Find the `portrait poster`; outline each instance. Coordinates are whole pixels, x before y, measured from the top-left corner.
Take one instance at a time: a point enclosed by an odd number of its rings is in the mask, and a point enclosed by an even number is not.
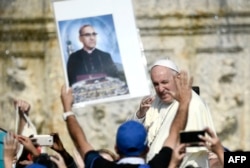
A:
[[[138,31],[136,27],[132,4],[131,0],[78,0],[52,0],[55,17],[57,32],[66,84],[73,89],[74,101],[74,107],[81,107],[87,104],[93,104],[145,96],[150,94],[150,88],[149,81],[146,69],[146,62],[143,54]]]

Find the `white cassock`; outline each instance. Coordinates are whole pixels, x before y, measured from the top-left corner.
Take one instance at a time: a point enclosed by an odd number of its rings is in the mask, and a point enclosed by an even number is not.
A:
[[[143,123],[148,130],[148,142],[150,150],[147,156],[147,161],[151,160],[155,154],[159,152],[162,147],[164,142],[169,134],[170,127],[173,120],[177,111],[179,104],[176,100],[172,104],[168,105],[163,102],[157,97],[156,98],[147,112],[145,119],[138,119],[135,113],[132,117],[132,119],[137,120]],[[210,112],[206,104],[202,100],[199,95],[192,91],[192,98],[190,102],[189,109],[188,119],[187,124],[185,130],[188,131],[198,130],[202,130],[206,127],[208,127],[215,131],[214,126]],[[207,149],[204,147],[188,147],[186,150],[187,154],[183,160],[181,167],[185,167],[189,165],[196,167],[209,168],[208,153]]]

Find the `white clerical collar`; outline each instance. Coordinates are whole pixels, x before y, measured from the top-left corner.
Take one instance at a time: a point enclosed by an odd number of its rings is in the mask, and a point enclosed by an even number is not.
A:
[[[145,160],[143,158],[137,157],[126,157],[121,159],[116,163],[119,164],[145,164]]]
[[[89,54],[90,54],[96,49],[94,48],[91,50],[85,50],[83,47],[83,50],[87,52]]]

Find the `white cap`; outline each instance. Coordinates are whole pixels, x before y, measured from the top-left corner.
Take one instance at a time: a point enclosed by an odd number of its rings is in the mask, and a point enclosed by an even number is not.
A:
[[[179,73],[179,70],[176,64],[170,60],[166,59],[161,59],[163,60],[158,60],[152,65],[151,69],[151,71],[153,67],[156,66],[163,66],[173,70]]]

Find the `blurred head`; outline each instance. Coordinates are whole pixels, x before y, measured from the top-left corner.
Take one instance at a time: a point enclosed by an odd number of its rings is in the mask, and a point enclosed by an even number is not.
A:
[[[148,151],[147,140],[147,132],[144,126],[140,123],[139,122],[130,120],[122,124],[118,129],[116,137],[116,147],[117,153],[121,156],[127,157],[134,156],[141,156],[147,152]]]
[[[57,165],[51,160],[49,155],[46,153],[42,153],[39,155],[40,156],[34,159],[34,163],[44,166],[47,168],[57,168]]]
[[[176,85],[174,80],[174,76],[176,76],[179,72],[178,68],[177,67],[172,61],[168,60],[159,60],[154,63],[151,69],[150,76],[151,74],[151,79],[156,92],[159,98],[164,102],[168,104],[173,102],[172,101],[174,100],[169,91],[176,92]]]
[[[97,34],[94,29],[91,25],[86,25],[82,26],[79,30],[79,39],[83,44],[84,49],[87,50],[91,50],[95,48],[96,46],[96,38]]]

